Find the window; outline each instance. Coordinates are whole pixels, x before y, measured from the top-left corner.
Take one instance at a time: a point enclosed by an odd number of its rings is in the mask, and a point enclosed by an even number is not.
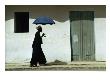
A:
[[[29,12],[15,12],[14,15],[15,16],[14,19],[14,32],[17,33],[24,33],[29,32]]]

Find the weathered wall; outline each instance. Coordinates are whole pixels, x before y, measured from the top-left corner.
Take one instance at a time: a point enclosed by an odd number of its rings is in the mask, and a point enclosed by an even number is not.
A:
[[[105,57],[106,53],[106,40],[105,36],[106,29],[105,10],[105,6],[6,6],[6,20],[5,18],[6,24],[6,62],[25,62],[30,61],[30,60],[32,53],[32,47],[31,47],[35,32],[36,32],[36,28],[35,30],[36,25],[32,24],[32,23],[36,17],[41,16],[48,16],[52,18],[56,23],[55,25],[43,25],[43,32],[48,36],[43,39],[44,44],[42,46],[44,52],[48,62],[51,61],[55,61],[53,60],[58,59],[64,61],[71,61],[71,57],[70,38],[70,26],[69,15],[69,11],[95,11],[95,19],[94,21],[95,35],[96,59],[102,61],[106,59]],[[30,13],[29,26],[29,33],[14,33],[14,12],[28,12]],[[103,35],[103,39],[102,37]]]

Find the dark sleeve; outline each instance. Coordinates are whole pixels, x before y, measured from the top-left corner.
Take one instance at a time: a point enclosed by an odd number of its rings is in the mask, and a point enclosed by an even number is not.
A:
[[[37,45],[42,44],[42,36],[41,38],[40,33],[36,32],[34,40],[32,46],[33,47]]]

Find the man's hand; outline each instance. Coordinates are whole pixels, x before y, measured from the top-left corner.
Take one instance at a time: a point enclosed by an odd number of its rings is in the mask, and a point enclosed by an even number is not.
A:
[[[42,35],[43,38],[43,36],[46,37],[44,32]]]

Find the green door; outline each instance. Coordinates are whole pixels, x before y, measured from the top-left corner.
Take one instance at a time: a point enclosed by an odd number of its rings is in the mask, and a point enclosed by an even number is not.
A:
[[[71,35],[70,33],[71,39],[71,60],[74,61],[95,61],[95,49],[94,34],[94,12],[92,11],[71,11],[70,14],[70,31]]]

